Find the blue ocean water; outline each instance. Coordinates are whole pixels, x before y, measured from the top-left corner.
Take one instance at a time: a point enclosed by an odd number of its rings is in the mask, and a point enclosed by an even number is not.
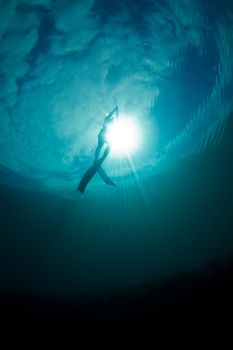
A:
[[[232,147],[233,37],[233,1],[169,0],[110,0],[59,0],[13,1],[0,1],[0,171],[1,193],[1,289],[56,295],[74,293],[78,291],[97,292],[110,289],[132,287],[148,281],[158,280],[176,272],[181,272],[203,267],[211,259],[223,260],[232,254]],[[119,106],[120,113],[132,116],[137,121],[142,133],[142,144],[140,149],[128,159],[109,156],[102,166],[118,187],[106,186],[97,173],[82,196],[76,189],[82,176],[92,163],[99,133],[105,116],[115,105]]]

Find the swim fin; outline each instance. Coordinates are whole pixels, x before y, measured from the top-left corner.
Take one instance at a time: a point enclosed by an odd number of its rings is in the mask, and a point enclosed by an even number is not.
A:
[[[96,162],[86,171],[81,179],[77,189],[79,192],[84,193],[85,190],[88,184],[97,172],[99,172],[100,175],[106,184],[115,186],[115,185],[107,175],[103,169],[101,167],[102,164],[106,158],[108,154],[109,153],[105,152],[104,156],[101,158]]]
[[[100,166],[98,170],[99,175],[100,175],[104,182],[108,185],[116,186],[116,185],[108,176],[102,167]]]

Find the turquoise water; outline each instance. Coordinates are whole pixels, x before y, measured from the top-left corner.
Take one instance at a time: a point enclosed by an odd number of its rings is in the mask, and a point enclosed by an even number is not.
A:
[[[203,268],[208,261],[213,259],[222,260],[232,255],[232,135],[233,47],[233,6],[231,1],[172,1],[109,1],[99,0],[67,1],[38,0],[34,1],[2,1],[0,5],[0,121],[1,239],[1,269],[2,289],[49,294],[69,294],[78,291],[98,292],[109,289],[134,287],[142,283],[168,277],[174,273]],[[128,159],[109,156],[103,166],[118,187],[106,186],[97,175],[89,185],[83,196],[75,190],[83,174],[92,163],[98,135],[104,116],[118,104],[121,113],[134,117],[142,132],[142,147]]]

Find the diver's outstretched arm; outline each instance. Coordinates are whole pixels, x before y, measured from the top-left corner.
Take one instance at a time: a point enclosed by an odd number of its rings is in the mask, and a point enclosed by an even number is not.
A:
[[[106,118],[107,119],[114,119],[115,117],[118,118],[119,114],[119,109],[117,105],[112,112],[110,112]]]

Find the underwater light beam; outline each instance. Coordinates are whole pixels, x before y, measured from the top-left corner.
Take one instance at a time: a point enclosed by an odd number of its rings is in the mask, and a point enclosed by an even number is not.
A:
[[[109,144],[111,150],[111,154],[115,156],[125,155],[126,156],[133,153],[139,148],[141,139],[140,132],[139,128],[134,119],[124,116],[120,116],[118,120],[117,118],[108,128],[106,136],[107,143]]]

